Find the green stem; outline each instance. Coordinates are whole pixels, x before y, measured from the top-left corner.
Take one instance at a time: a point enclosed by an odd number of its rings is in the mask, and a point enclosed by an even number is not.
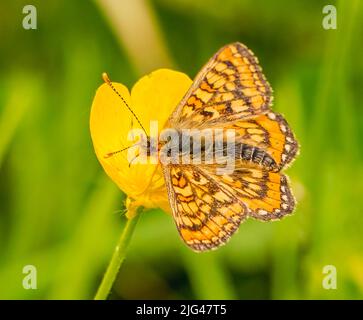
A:
[[[107,299],[120,268],[125,258],[128,247],[134,230],[137,223],[139,219],[140,214],[139,212],[136,216],[128,220],[122,233],[117,244],[110,262],[95,296],[95,300],[103,300]]]

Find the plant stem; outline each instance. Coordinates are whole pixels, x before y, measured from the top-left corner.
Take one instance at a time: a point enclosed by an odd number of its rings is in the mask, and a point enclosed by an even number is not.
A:
[[[95,300],[106,300],[112,288],[114,282],[121,266],[125,258],[128,247],[134,230],[137,223],[139,219],[140,214],[139,212],[136,216],[128,220],[122,233],[120,237],[104,276],[95,296]]]

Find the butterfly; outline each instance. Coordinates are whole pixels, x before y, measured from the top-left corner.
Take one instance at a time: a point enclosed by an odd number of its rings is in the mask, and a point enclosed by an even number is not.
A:
[[[218,162],[194,164],[190,163],[161,163],[171,209],[179,233],[184,242],[192,249],[198,252],[214,249],[226,243],[239,227],[241,223],[249,217],[265,221],[277,220],[293,212],[295,205],[295,200],[289,185],[288,178],[281,171],[294,160],[298,151],[298,144],[291,129],[283,116],[271,110],[273,98],[271,88],[264,75],[256,57],[246,46],[240,43],[234,43],[225,46],[218,51],[199,72],[190,88],[170,116],[165,127],[172,128],[178,132],[187,129],[218,129],[223,131],[234,130],[234,171],[217,175],[217,169],[222,165]]]

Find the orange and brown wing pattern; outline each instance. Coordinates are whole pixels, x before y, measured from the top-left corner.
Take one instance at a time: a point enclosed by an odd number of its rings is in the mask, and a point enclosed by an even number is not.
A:
[[[202,251],[216,248],[228,241],[231,236],[238,228],[241,222],[246,218],[247,212],[245,205],[239,202],[237,198],[228,191],[224,190],[215,180],[210,178],[204,173],[194,166],[182,166],[170,165],[163,168],[168,191],[169,201],[178,230],[182,238],[189,247],[196,251]]]
[[[269,221],[279,219],[291,213],[296,206],[287,177],[279,172],[294,159],[298,151],[298,144],[286,120],[280,115],[271,111],[272,91],[262,72],[257,59],[249,49],[240,43],[234,43],[220,49],[200,72],[189,90],[170,117],[166,126],[177,130],[197,128],[222,128],[223,139],[230,129],[235,129],[234,158],[234,170],[222,173],[218,169],[225,167],[220,160],[212,164],[188,165],[168,165],[163,168],[170,204],[177,227],[183,240],[195,251],[202,251],[216,248],[225,243],[238,228],[241,222],[248,217]],[[224,141],[219,147],[224,152],[215,152],[214,157],[222,157],[229,147]]]
[[[220,123],[224,123],[241,119],[246,119],[267,111],[272,101],[272,90],[265,78],[255,56],[247,47],[240,43],[234,43],[224,47],[217,52],[206,65],[197,76],[193,84],[174,112],[170,117],[168,126],[179,129],[199,126],[208,127]]]
[[[230,193],[242,203],[245,204],[248,210],[248,215],[254,218],[264,220],[273,220],[280,219],[284,216],[290,214],[294,209],[296,203],[289,186],[287,177],[281,173],[268,171],[258,168],[245,168],[247,167],[236,168],[232,174],[216,175],[214,168],[207,166],[203,166],[202,170],[209,176],[218,181],[219,185],[225,190]]]
[[[269,113],[260,115],[252,119],[235,122],[231,125],[225,127],[225,129],[234,129],[236,136],[236,142],[246,144],[264,150],[274,161],[273,171],[279,171],[294,159],[298,151],[298,144],[291,129],[282,115],[271,112],[270,111]],[[269,168],[265,166],[265,169],[269,170]]]

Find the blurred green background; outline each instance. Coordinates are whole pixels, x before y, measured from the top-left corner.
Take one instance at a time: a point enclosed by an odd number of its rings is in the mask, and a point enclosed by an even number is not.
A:
[[[319,299],[363,299],[363,107],[363,42],[363,5],[360,0],[340,1],[171,0],[103,1],[30,1],[37,8],[38,20],[37,30],[24,30],[22,9],[29,1],[8,1],[0,1],[0,299],[90,299],[94,296],[125,221],[122,215],[124,196],[102,170],[94,154],[89,132],[89,113],[95,91],[101,83],[100,73],[107,71],[113,80],[130,86],[144,74],[161,67],[168,67],[187,73],[192,79],[205,62],[223,45],[236,41],[244,43],[255,52],[275,92],[274,110],[282,112],[294,130],[301,145],[301,154],[288,172],[299,204],[295,214],[279,222],[265,223],[250,220],[244,223],[228,245],[212,253],[195,254],[181,242],[171,217],[157,210],[145,213],[138,224],[126,259],[111,294],[111,299],[179,299]],[[38,272],[38,290],[26,290],[22,288],[23,265],[36,265]],[[323,5],[337,5],[337,30],[322,29]],[[322,286],[324,265],[334,265],[337,269],[337,290],[325,290]]]

